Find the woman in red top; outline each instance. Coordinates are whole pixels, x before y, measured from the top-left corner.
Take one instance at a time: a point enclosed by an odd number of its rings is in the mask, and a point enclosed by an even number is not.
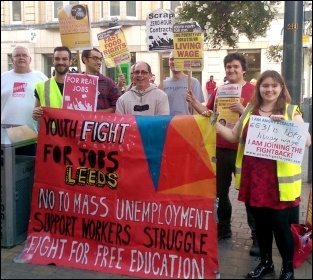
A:
[[[282,201],[280,197],[277,170],[278,165],[276,160],[256,157],[248,155],[243,155],[241,171],[241,177],[238,200],[249,204],[255,221],[256,236],[260,249],[261,261],[255,270],[248,273],[247,278],[252,279],[256,279],[261,278],[266,275],[274,273],[274,266],[272,258],[272,252],[273,234],[283,262],[280,279],[294,279],[293,265],[294,249],[294,242],[289,223],[290,210],[294,207],[299,205],[300,197],[296,198],[292,201]],[[252,107],[248,114],[272,118],[273,121],[280,121],[285,119],[285,114],[286,104],[291,104],[291,97],[286,87],[285,81],[279,73],[271,70],[266,70],[260,77],[257,82],[254,95],[251,100]],[[217,133],[229,142],[238,142],[241,131],[241,125],[244,119],[249,116],[244,112],[241,119],[237,122],[232,130],[216,122]],[[293,113],[292,122],[303,122],[299,108]],[[247,121],[242,132],[242,143],[246,142],[249,121]],[[308,147],[311,143],[311,137],[308,132],[304,143]],[[241,159],[237,154],[237,160]],[[296,188],[295,183],[291,183]]]

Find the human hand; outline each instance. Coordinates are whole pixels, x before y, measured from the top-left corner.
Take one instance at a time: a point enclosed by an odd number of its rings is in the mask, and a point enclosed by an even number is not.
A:
[[[229,109],[233,112],[237,112],[238,114],[242,114],[244,110],[244,106],[239,102],[234,102],[230,104]]]
[[[211,110],[205,110],[207,111],[203,111],[202,114],[203,115],[207,117],[211,117],[213,113],[213,111]]]
[[[285,120],[285,119],[284,115],[271,115],[270,118],[274,121],[280,121]]]
[[[191,104],[195,102],[196,100],[194,95],[191,90],[187,90],[186,93],[186,101],[191,103]]]
[[[123,74],[119,74],[118,77],[118,84],[117,82],[118,87],[122,88],[126,84],[126,80]]]
[[[36,121],[38,121],[42,115],[43,113],[43,108],[41,107],[35,107],[33,110],[32,114],[32,118]]]

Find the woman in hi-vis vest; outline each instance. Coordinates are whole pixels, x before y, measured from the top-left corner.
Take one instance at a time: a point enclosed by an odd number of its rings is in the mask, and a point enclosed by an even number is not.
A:
[[[294,242],[290,227],[289,220],[290,210],[294,207],[299,206],[301,190],[301,165],[279,160],[263,158],[244,154],[245,143],[248,141],[247,137],[250,115],[268,117],[273,121],[291,120],[294,122],[304,122],[298,106],[291,104],[291,97],[289,93],[284,80],[277,71],[267,70],[261,74],[256,84],[255,91],[250,103],[246,108],[240,119],[232,129],[226,127],[216,122],[217,133],[229,142],[239,142],[236,161],[236,181],[235,186],[239,191],[238,200],[250,204],[255,221],[256,236],[260,249],[261,261],[257,267],[252,271],[248,273],[247,278],[252,279],[257,279],[269,274],[274,274],[274,264],[272,258],[272,253],[273,233],[275,238],[276,244],[282,258],[282,266],[280,274],[280,279],[294,279],[293,263],[294,251]],[[304,140],[306,148],[311,145],[311,136],[308,132]],[[260,130],[265,143],[267,138],[267,133]],[[274,142],[268,141],[266,142],[272,146],[272,150],[275,150]],[[271,121],[263,124],[269,126]],[[206,115],[213,114],[210,110]]]

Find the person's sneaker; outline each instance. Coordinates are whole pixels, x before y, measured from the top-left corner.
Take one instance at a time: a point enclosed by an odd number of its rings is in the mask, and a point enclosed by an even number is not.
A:
[[[252,238],[253,242],[252,244],[249,252],[250,256],[254,256],[258,257],[260,256],[260,252],[257,240],[255,239],[257,238]]]
[[[232,237],[232,233],[231,229],[224,229],[222,230],[218,230],[218,240],[227,239]]]

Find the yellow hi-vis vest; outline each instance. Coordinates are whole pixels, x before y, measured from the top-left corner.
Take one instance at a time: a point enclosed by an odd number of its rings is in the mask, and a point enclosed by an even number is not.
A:
[[[280,201],[293,201],[300,196],[301,192],[302,181],[302,177],[301,172],[302,172],[301,165],[280,161],[276,161],[277,167],[277,172],[279,193]],[[238,148],[236,160],[235,188],[238,189],[240,188],[241,179],[242,163],[244,152],[245,145],[242,138],[243,129],[250,118],[252,105],[248,104],[240,119],[241,123],[241,129]],[[292,120],[293,117],[298,108],[299,107],[295,105],[287,104],[286,107],[285,119]]]
[[[62,107],[63,98],[58,86],[56,82],[54,76],[46,81],[40,82],[35,85],[36,90],[38,94],[41,106],[45,107],[60,108]]]

